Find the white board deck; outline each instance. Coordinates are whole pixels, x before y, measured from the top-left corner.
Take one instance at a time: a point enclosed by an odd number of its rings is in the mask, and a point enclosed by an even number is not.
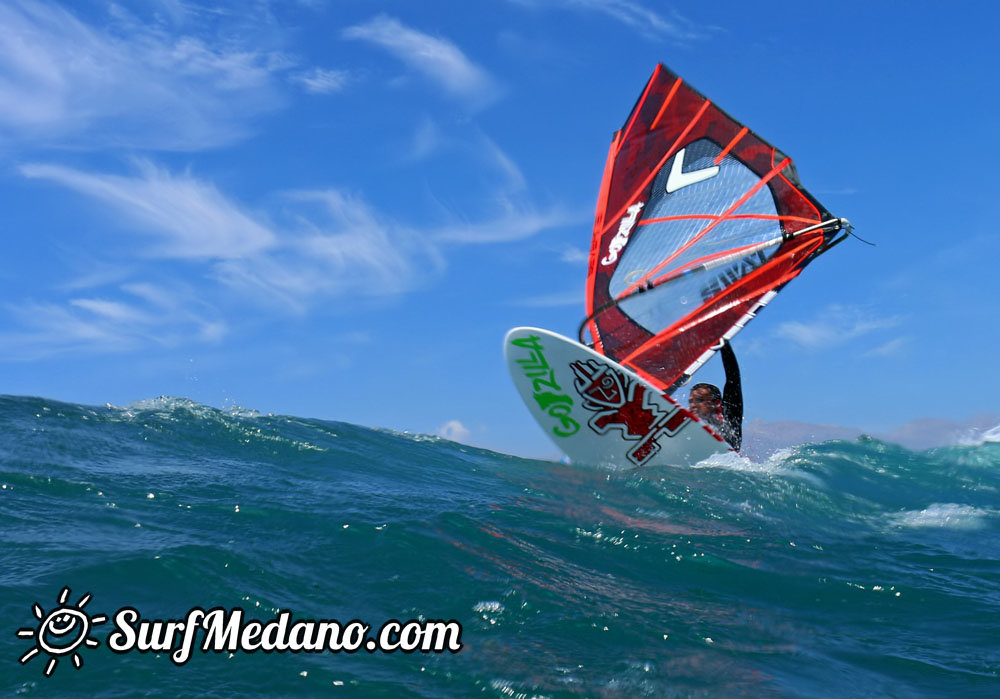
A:
[[[623,467],[666,465],[692,465],[715,453],[729,451],[729,446],[713,431],[670,397],[664,395],[633,372],[588,348],[557,334],[539,328],[521,327],[510,330],[504,341],[504,351],[509,371],[523,400],[541,427],[564,453],[574,462]]]

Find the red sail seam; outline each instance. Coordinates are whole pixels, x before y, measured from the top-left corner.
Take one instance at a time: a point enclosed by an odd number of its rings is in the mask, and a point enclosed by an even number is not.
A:
[[[599,229],[603,222],[603,218],[606,211],[606,198],[615,159],[616,147],[623,133],[617,132],[609,148],[609,152],[598,198],[597,210],[595,214],[595,229]],[[588,264],[588,276],[586,288],[585,305],[587,316],[591,315],[593,308],[593,299],[598,260],[600,253],[600,247],[596,239],[591,248]],[[597,350],[603,353],[603,346],[598,336],[597,325],[593,324],[591,328],[591,334]]]
[[[714,164],[718,165],[730,151],[749,131],[748,127],[744,126],[722,151],[718,154],[714,160]]]
[[[742,219],[769,220],[807,223],[812,224],[816,223],[817,219],[787,215],[758,214],[732,214],[727,218],[731,220]],[[637,222],[638,227],[656,223],[683,220],[713,220],[722,219],[723,215],[707,214],[691,214],[685,215],[670,216],[659,218],[647,219]]]
[[[711,104],[710,100],[706,99],[702,106],[665,154],[659,163],[651,171],[640,186],[636,188],[633,195],[619,211],[612,217],[610,222],[605,221],[606,225],[601,233],[601,237],[620,219],[628,207],[631,206],[638,197],[646,188],[670,157],[673,156],[676,148],[693,128],[697,122]]]
[[[595,231],[600,230],[603,226],[606,214],[607,200],[608,192],[610,188],[610,182],[616,156],[616,148],[620,141],[622,133],[619,130],[615,135],[610,145],[605,167],[603,174],[596,207],[595,212]]]
[[[779,177],[787,183],[789,187],[793,189],[800,199],[809,205],[815,213],[815,219],[808,222],[815,223],[822,221],[822,216],[814,204],[804,195],[802,193],[799,187],[793,184],[782,174]]]
[[[682,80],[679,76],[675,81],[671,89],[667,95],[660,109],[654,119],[649,130],[653,132],[679,88],[682,82]]]
[[[636,104],[634,111],[626,126],[622,130],[623,137],[618,145],[619,150],[627,139],[625,138],[628,134],[639,114],[650,90],[656,81],[658,75],[662,68],[662,64],[658,64],[648,82],[639,100]],[[616,149],[616,156],[618,151]]]
[[[786,157],[781,163],[770,171],[743,195],[719,218],[707,226],[684,245],[666,258],[620,294],[617,298],[621,298],[638,288],[645,282],[686,251],[699,240],[705,236],[748,200],[782,169],[792,161]]]

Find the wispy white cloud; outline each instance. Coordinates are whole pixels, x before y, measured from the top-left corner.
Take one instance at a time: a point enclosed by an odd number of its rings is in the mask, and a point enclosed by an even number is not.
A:
[[[494,95],[497,89],[494,81],[486,71],[474,63],[451,41],[424,33],[403,24],[398,19],[382,14],[365,23],[350,27],[341,32],[344,38],[368,41],[384,49],[406,64],[424,75],[449,93],[480,104]]]
[[[169,33],[152,25],[135,22],[119,13],[118,21],[97,29],[61,6],[34,0],[16,0],[0,5],[0,139],[92,146],[112,145],[170,149],[195,149],[228,144],[245,136],[254,118],[282,104],[272,76],[290,65],[283,55],[229,42],[218,47],[197,36]]]
[[[95,317],[104,320],[114,323],[146,323],[150,322],[150,316],[134,307],[118,301],[112,301],[104,299],[94,299],[80,298],[70,300],[69,305],[86,310]]]
[[[135,248],[137,257],[179,259],[207,265],[205,274],[232,288],[252,292],[302,311],[315,297],[350,293],[366,296],[385,296],[411,290],[440,271],[444,265],[443,257],[421,232],[379,215],[359,197],[336,190],[299,191],[286,194],[294,219],[283,226],[271,225],[219,192],[215,187],[188,174],[176,175],[140,160],[136,176],[96,174],[53,165],[24,165],[20,171],[27,177],[47,179],[103,202],[116,217],[128,223],[127,231],[152,236],[153,244]]]
[[[896,355],[912,338],[901,336],[890,340],[866,352],[864,356],[871,356],[884,357]]]
[[[897,316],[887,317],[875,316],[860,308],[838,305],[831,305],[818,314],[816,320],[808,323],[795,321],[783,323],[777,329],[775,334],[778,338],[792,342],[803,348],[812,350],[840,345],[874,331],[898,326],[903,320]]]
[[[5,304],[4,308],[13,320],[13,328],[0,334],[0,356],[9,359],[33,359],[62,352],[96,351],[103,352],[127,351],[153,345],[169,347],[192,341],[214,343],[222,340],[228,334],[228,326],[219,316],[215,309],[209,307],[188,288],[177,286],[160,286],[145,282],[107,288],[101,297],[73,297],[62,303],[27,301]]]
[[[691,39],[700,38],[701,34],[693,30],[688,23],[675,13],[671,20],[637,2],[626,0],[567,0],[568,5],[601,13],[648,36],[663,36],[676,39]]]
[[[481,134],[481,144],[480,151],[496,170],[502,174],[506,181],[506,191],[513,192],[523,190],[526,185],[526,180],[520,169],[511,157],[491,139],[486,134]]]
[[[698,28],[675,11],[669,11],[669,17],[634,0],[511,0],[516,4],[532,7],[554,6],[597,13],[622,24],[648,39],[671,39],[677,41],[688,41],[704,38],[714,27],[704,27]]]
[[[468,439],[471,434],[470,430],[463,425],[459,420],[450,420],[443,425],[437,430],[436,435],[451,441],[462,442]]]
[[[497,216],[483,220],[452,224],[441,228],[433,235],[433,241],[472,244],[482,244],[508,242],[526,239],[546,230],[579,223],[582,219],[579,214],[555,207],[540,212],[530,205],[517,205],[508,200],[505,204],[506,211]]]
[[[496,244],[524,240],[548,230],[584,222],[591,215],[583,210],[578,211],[557,204],[541,205],[532,200],[527,178],[515,160],[495,141],[476,127],[472,127],[463,136],[447,135],[430,119],[425,119],[418,126],[407,157],[412,161],[439,151],[458,152],[475,167],[467,181],[471,189],[476,183],[483,187],[485,194],[479,201],[476,212],[471,215],[461,213],[438,201],[445,223],[428,226],[426,230],[428,239],[440,244]]]
[[[6,309],[11,315],[19,329],[0,335],[0,350],[5,358],[34,357],[65,350],[95,348],[105,351],[116,351],[136,348],[147,337],[143,328],[75,310],[71,304],[39,303],[28,301],[20,304],[7,304]]]
[[[280,248],[266,254],[222,261],[215,268],[215,276],[226,285],[253,292],[263,297],[280,300],[292,308],[303,311],[314,297],[347,294],[372,297],[393,295],[412,290],[435,278],[444,268],[444,259],[436,247],[419,232],[397,222],[380,216],[361,198],[336,190],[290,192],[288,196],[292,202],[316,209],[298,215],[298,229],[284,235]]]
[[[474,140],[477,157],[491,170],[502,178],[500,182],[492,185],[489,205],[484,207],[485,215],[473,220],[465,220],[436,228],[432,238],[439,242],[477,244],[499,243],[526,239],[546,230],[579,223],[587,219],[587,214],[557,206],[541,209],[529,200],[525,193],[527,189],[526,179],[514,160],[490,138],[480,132]]]
[[[479,133],[475,138],[477,170],[494,181],[481,215],[467,224],[449,210],[450,222],[414,227],[381,213],[360,195],[336,189],[293,191],[278,196],[281,205],[256,211],[224,194],[212,183],[189,172],[173,172],[144,159],[133,161],[134,171],[127,175],[87,171],[58,165],[31,163],[20,166],[21,175],[65,187],[102,205],[110,231],[126,233],[128,245],[113,245],[115,262],[94,258],[57,290],[68,298],[56,304],[28,304],[33,310],[24,314],[8,308],[27,334],[0,337],[0,346],[49,343],[54,347],[133,348],[145,341],[163,344],[186,333],[202,341],[218,340],[228,332],[225,309],[250,303],[279,312],[308,313],[324,300],[349,297],[355,301],[396,296],[435,282],[446,267],[445,252],[456,243],[498,243],[523,239],[545,230],[586,220],[588,214],[567,211],[557,206],[539,209],[528,197],[525,178],[515,162],[495,143]],[[141,279],[153,259],[167,262],[156,266],[156,275],[182,274],[199,288],[184,294]],[[71,329],[61,341],[57,335],[60,323]]]
[[[308,92],[315,94],[330,94],[342,90],[350,80],[350,74],[344,70],[314,68],[310,70],[296,73],[290,76],[291,80],[299,85]]]
[[[421,160],[437,150],[445,140],[440,130],[434,121],[425,117],[417,124],[407,156],[412,161]]]
[[[146,256],[198,259],[235,258],[253,254],[274,246],[276,242],[275,234],[241,207],[224,196],[211,184],[197,179],[188,174],[174,175],[146,161],[137,161],[139,175],[134,177],[91,173],[55,165],[29,164],[21,167],[20,172],[27,177],[49,180],[104,202],[118,214],[135,224],[133,230],[158,237],[160,244],[144,252]]]
[[[573,246],[566,246],[561,254],[560,259],[564,262],[571,264],[587,263],[589,260],[589,256],[588,252]]]
[[[65,267],[64,278],[55,289],[64,293],[77,293],[91,289],[119,284],[132,277],[136,271],[129,265],[111,262],[87,251],[64,249],[54,251],[52,262]]]

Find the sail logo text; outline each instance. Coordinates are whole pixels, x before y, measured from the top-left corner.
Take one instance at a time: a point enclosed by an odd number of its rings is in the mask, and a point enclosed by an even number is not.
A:
[[[605,266],[611,265],[617,261],[621,251],[627,243],[630,235],[635,225],[639,213],[644,205],[644,202],[639,202],[629,207],[626,211],[626,215],[621,220],[617,232],[610,242],[607,255],[601,260],[601,264]]]
[[[762,249],[755,253],[740,260],[722,271],[705,287],[701,291],[702,300],[706,301],[713,296],[738,280],[764,264],[768,258]]]

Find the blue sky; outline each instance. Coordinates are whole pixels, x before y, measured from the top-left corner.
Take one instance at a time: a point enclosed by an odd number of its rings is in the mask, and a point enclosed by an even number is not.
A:
[[[510,453],[541,456],[554,450],[521,403],[506,373],[500,344],[508,327],[533,324],[572,336],[581,318],[591,224],[607,146],[660,60],[725,109],[794,158],[804,184],[836,215],[848,217],[875,248],[848,241],[808,268],[737,339],[749,419],[838,423],[877,432],[924,416],[960,420],[996,409],[1000,242],[992,220],[1000,145],[999,51],[993,34],[1000,12],[993,3],[799,3],[674,3],[622,0],[498,0],[494,2],[266,2],[219,4],[176,1],[54,3],[12,0],[0,6],[0,226],[6,250],[0,270],[0,387],[8,393],[115,406],[159,395],[448,436]],[[722,379],[714,359],[704,376]]]

